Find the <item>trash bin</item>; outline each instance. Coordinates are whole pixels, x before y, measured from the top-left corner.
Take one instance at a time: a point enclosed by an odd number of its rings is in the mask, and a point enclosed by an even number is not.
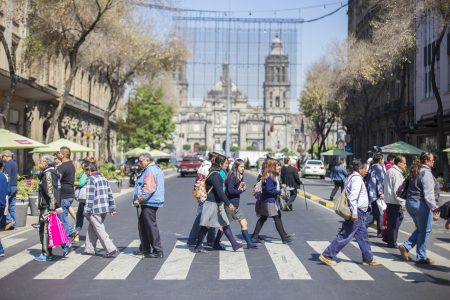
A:
[[[27,213],[29,204],[29,200],[27,199],[16,199],[16,226],[18,227],[22,227],[26,226],[27,217]]]
[[[38,203],[38,199],[39,195],[38,192],[32,192],[34,193],[29,193],[29,203],[31,214],[31,216],[38,216],[39,214]]]

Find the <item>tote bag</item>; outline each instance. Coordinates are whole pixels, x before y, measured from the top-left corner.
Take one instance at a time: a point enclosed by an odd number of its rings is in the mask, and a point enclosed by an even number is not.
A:
[[[48,217],[48,248],[51,248],[69,243],[70,241],[64,229],[64,227],[62,223],[58,217],[57,214],[51,213]]]

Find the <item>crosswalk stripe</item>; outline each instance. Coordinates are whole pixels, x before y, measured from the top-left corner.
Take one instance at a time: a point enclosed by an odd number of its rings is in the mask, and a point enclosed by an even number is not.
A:
[[[220,263],[220,270],[219,279],[223,280],[251,279],[249,268],[247,263],[244,251],[242,248],[233,253],[230,242],[223,242],[224,245],[227,246],[227,251],[219,251]]]
[[[57,261],[51,265],[45,270],[33,278],[36,279],[51,279],[58,280],[65,279],[92,256],[86,255],[82,255],[73,251],[66,256],[66,257],[61,259]],[[78,249],[84,250],[84,245]]]
[[[191,252],[186,243],[178,240],[177,241],[174,248],[164,263],[155,277],[155,280],[186,280],[187,276],[192,263],[196,253]]]
[[[6,239],[1,241],[4,248],[6,248],[6,249],[15,245],[26,240],[27,239],[21,238],[9,238],[11,239]]]
[[[371,245],[374,256],[381,262],[381,264],[396,275],[403,280],[409,282],[427,282],[434,281],[433,279],[414,267],[405,262],[401,261],[396,257],[392,254],[385,250],[380,247]],[[352,245],[358,248],[360,248],[356,242],[352,242]]]
[[[359,266],[344,254],[341,252],[336,255],[337,261],[337,265],[331,268],[344,280],[362,280],[368,281],[375,280]],[[330,243],[326,241],[308,241],[308,244],[318,253],[322,253]]]
[[[278,273],[281,280],[308,280],[312,279],[310,275],[304,266],[289,246],[278,241],[272,242],[266,242],[265,246],[276,268]]]
[[[34,259],[34,257],[31,253],[32,250],[37,250],[41,249],[41,243],[34,245],[33,246],[14,255],[5,259],[0,262],[0,279],[1,279],[20,268],[26,264]]]
[[[443,266],[449,268],[450,268],[450,259],[448,259],[437,254],[429,250],[426,251],[428,258],[429,258],[434,261],[434,265],[439,266]],[[408,252],[413,255],[415,260],[416,254],[416,252],[415,247]]]
[[[140,244],[140,240],[134,240],[111,262],[93,279],[102,280],[125,280],[133,270],[138,263],[141,259],[141,256],[133,255],[133,251],[138,250]]]
[[[433,244],[448,251],[450,251],[450,243],[435,243]]]

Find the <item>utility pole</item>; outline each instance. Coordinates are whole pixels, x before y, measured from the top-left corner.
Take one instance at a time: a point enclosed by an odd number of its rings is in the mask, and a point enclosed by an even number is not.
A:
[[[227,100],[226,121],[226,135],[225,154],[228,158],[230,155],[230,141],[231,113],[231,87],[230,66],[230,62],[231,40],[231,21],[230,19],[228,22],[228,30],[227,51],[227,59],[228,68],[227,77]],[[231,9],[229,9],[230,11],[229,13],[231,14]],[[231,16],[230,17],[231,20]]]

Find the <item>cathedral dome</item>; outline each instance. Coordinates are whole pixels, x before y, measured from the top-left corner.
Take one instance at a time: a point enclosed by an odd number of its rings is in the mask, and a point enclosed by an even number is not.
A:
[[[270,55],[284,55],[284,52],[282,47],[282,43],[277,34],[276,36],[272,41],[272,43]]]
[[[220,80],[216,82],[214,86],[214,91],[220,92],[223,91],[223,87],[224,83],[222,80]],[[237,87],[233,82],[231,85],[231,90],[232,92],[236,92],[237,91]]]

